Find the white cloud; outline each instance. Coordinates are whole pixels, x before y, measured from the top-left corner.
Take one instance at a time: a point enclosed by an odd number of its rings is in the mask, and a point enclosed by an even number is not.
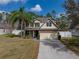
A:
[[[0,0],[0,4],[7,4],[11,2],[18,2],[20,0]]]
[[[40,5],[38,3],[35,7],[31,8],[31,11],[39,12],[43,10],[42,9]]]

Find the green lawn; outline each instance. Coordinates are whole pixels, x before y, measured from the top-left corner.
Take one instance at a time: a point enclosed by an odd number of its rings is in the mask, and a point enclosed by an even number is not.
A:
[[[39,44],[37,41],[35,41],[28,39],[14,38],[0,38],[0,59],[37,59],[38,54]]]
[[[61,43],[62,42],[70,49],[78,55],[79,55],[79,36],[73,36],[72,38],[66,39],[68,38],[61,39]]]

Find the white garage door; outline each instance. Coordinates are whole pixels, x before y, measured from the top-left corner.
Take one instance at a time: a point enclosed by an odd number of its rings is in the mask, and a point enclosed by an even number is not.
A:
[[[54,36],[55,32],[54,34],[53,31],[40,31],[40,40],[49,39],[50,39]]]
[[[40,40],[46,39],[50,39],[52,35],[52,33],[40,33]]]

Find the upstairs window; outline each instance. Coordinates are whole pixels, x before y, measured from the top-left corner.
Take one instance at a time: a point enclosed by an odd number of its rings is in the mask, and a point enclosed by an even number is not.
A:
[[[47,23],[47,27],[51,27],[52,26],[52,22],[50,21],[48,22]]]
[[[32,23],[30,23],[30,27],[33,27],[35,25]]]
[[[40,27],[40,24],[39,23],[35,23],[35,27]]]

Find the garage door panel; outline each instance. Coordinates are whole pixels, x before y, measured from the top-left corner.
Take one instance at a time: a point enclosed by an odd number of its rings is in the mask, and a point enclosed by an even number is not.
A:
[[[54,36],[55,38],[56,32],[54,31],[41,31],[39,32],[40,34],[40,40],[49,39],[53,38]]]
[[[40,33],[40,39],[50,39],[52,34],[53,33]]]

